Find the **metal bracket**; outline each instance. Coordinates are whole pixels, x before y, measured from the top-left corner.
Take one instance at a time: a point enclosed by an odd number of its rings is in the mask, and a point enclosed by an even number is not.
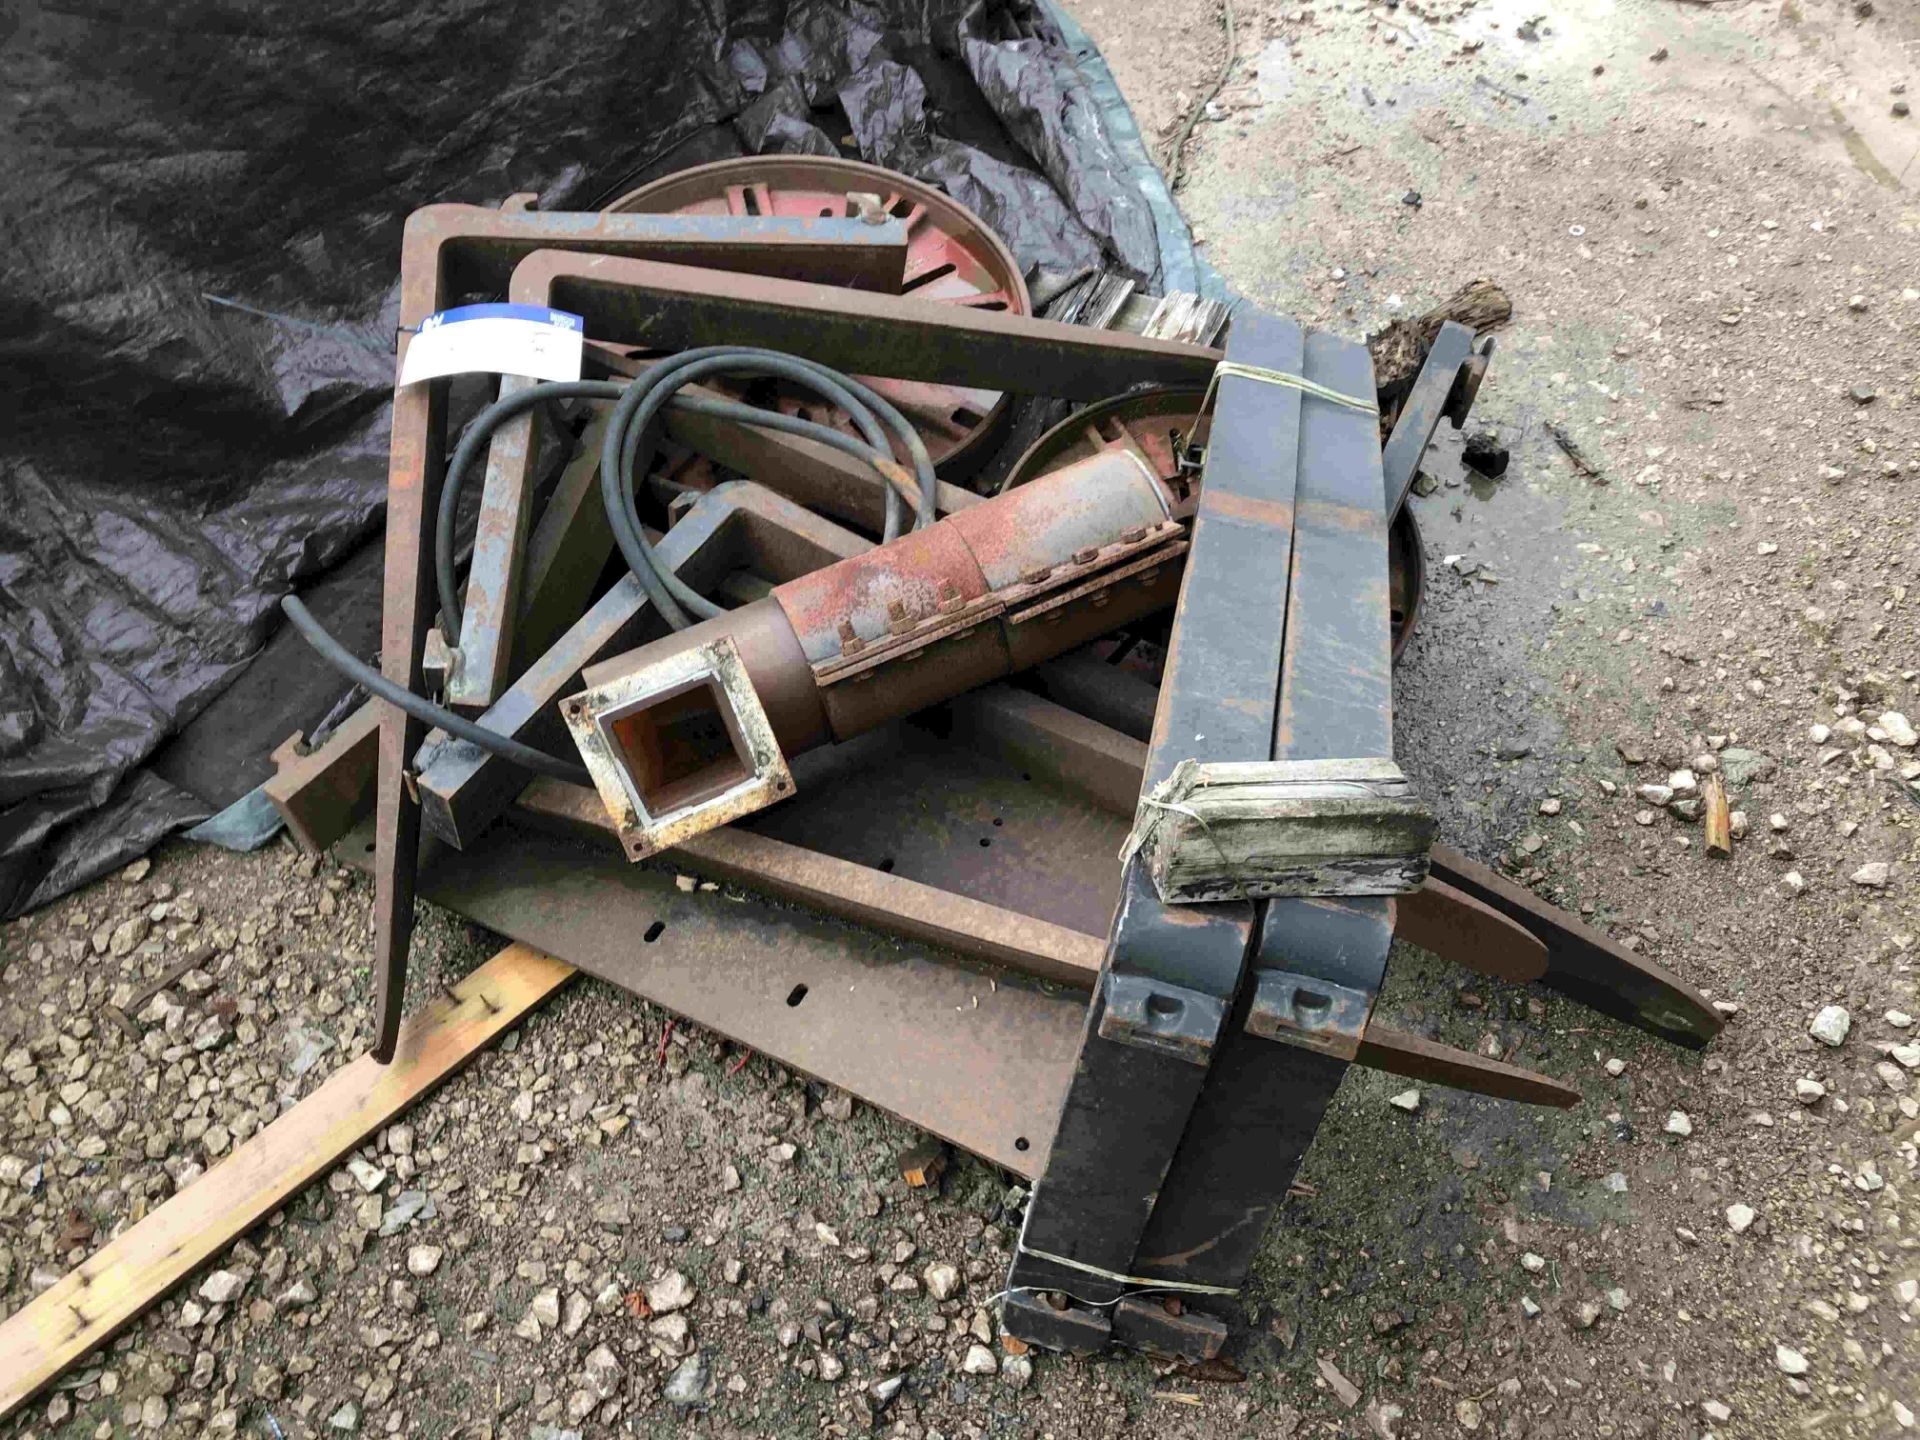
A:
[[[792,775],[732,637],[724,635],[610,680],[562,703],[562,713],[629,858],[638,860],[729,820],[759,810],[794,791]]]
[[[1144,976],[1110,973],[1105,977],[1105,1007],[1097,1026],[1101,1038],[1165,1053],[1205,1068],[1226,1020],[1226,1006],[1218,997]]]
[[[1246,1024],[1249,1034],[1352,1061],[1356,1056],[1376,997],[1372,992],[1330,983],[1305,974],[1270,971],[1259,973]]]

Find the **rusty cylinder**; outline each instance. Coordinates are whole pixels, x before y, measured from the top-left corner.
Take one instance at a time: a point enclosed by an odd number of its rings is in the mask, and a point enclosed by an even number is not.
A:
[[[1139,567],[1105,585],[1100,580],[1131,556],[1148,557],[1178,538],[1165,492],[1147,468],[1127,451],[1108,450],[774,589],[769,596],[590,667],[582,677],[591,689],[722,637],[733,640],[783,752],[789,756],[830,740],[839,741],[1059,654],[1173,602],[1179,583],[1178,562]],[[1032,615],[1007,601],[1058,602]]]

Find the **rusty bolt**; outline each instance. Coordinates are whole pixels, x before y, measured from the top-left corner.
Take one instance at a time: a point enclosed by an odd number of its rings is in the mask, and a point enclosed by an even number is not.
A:
[[[1050,567],[1039,567],[1022,573],[1021,582],[1028,584],[1038,584],[1048,579],[1052,573]]]
[[[1139,572],[1136,578],[1142,585],[1151,585],[1157,578],[1159,571],[1159,567],[1155,566]]]
[[[1093,593],[1089,598],[1091,607],[1097,609],[1106,606],[1112,598],[1110,591],[1103,589]]]
[[[852,624],[850,617],[842,617],[838,623],[837,631],[842,653],[850,655],[857,654],[865,648],[865,642],[859,637]]]
[[[1146,527],[1130,527],[1122,532],[1120,538],[1122,542],[1130,544],[1137,543],[1145,539],[1148,533]]]
[[[1098,558],[1100,551],[1098,547],[1086,547],[1075,551],[1072,558],[1075,563],[1083,565],[1091,563]]]
[[[888,602],[888,628],[891,633],[900,634],[913,628],[915,622],[903,602],[896,599]]]
[[[950,580],[942,580],[937,591],[940,609],[946,613],[953,613],[962,607],[963,601],[957,586]]]

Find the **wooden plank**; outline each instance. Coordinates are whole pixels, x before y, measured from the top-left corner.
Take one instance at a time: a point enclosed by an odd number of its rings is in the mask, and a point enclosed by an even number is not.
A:
[[[344,1155],[438,1085],[577,973],[571,966],[524,945],[510,945],[403,1023],[393,1063],[383,1066],[365,1054],[355,1059],[194,1183],[127,1230],[0,1325],[0,1420],[168,1293],[176,1284],[326,1171]]]

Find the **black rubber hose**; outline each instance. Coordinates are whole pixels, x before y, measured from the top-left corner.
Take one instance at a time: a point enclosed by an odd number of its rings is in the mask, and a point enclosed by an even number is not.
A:
[[[863,384],[808,360],[750,347],[705,347],[664,360],[634,382],[544,382],[514,392],[488,407],[468,426],[448,463],[436,524],[434,569],[447,644],[457,646],[463,617],[455,563],[458,506],[466,475],[479,461],[498,428],[528,409],[569,399],[619,402],[602,453],[602,499],[624,557],[661,615],[677,629],[689,624],[688,610],[707,618],[721,612],[656,561],[640,527],[633,474],[655,420],[666,404],[742,423],[804,436],[866,462],[886,481],[883,542],[897,538],[906,514],[900,490],[906,485],[884,431],[891,430],[912,462],[917,503],[916,528],[935,522],[937,494],[931,458],[917,432],[895,406]],[[783,378],[813,391],[845,411],[862,434],[859,440],[819,423],[721,398],[680,394],[681,387],[710,374]]]
[[[288,594],[279,602],[285,615],[327,663],[378,697],[394,704],[413,717],[438,728],[459,739],[468,741],[532,772],[583,786],[593,785],[585,768],[483,727],[396,684],[372,666],[358,659],[327,632],[298,598]]]
[[[919,494],[919,525],[934,523],[937,494],[931,459],[916,431],[892,404],[862,384],[824,366],[780,352],[740,346],[697,347],[659,363],[631,383],[616,405],[602,444],[601,485],[609,522],[624,557],[670,625],[684,629],[688,612],[708,619],[725,612],[683,583],[656,558],[641,529],[633,480],[635,464],[649,450],[654,422],[683,386],[713,375],[782,379],[815,392],[847,413],[872,450],[867,458],[883,477],[895,463],[881,423],[893,430],[912,460]],[[887,540],[897,535],[893,482],[889,479]],[[755,412],[744,406],[741,417],[753,424]]]

